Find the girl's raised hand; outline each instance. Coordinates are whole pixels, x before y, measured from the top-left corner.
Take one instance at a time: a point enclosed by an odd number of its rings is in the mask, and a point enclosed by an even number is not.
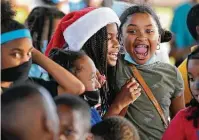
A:
[[[120,92],[116,97],[115,102],[114,100],[114,104],[119,104],[120,108],[122,109],[129,105],[129,104],[134,102],[141,94],[141,89],[138,82],[133,78],[132,78],[128,80],[127,81],[123,87],[122,88]]]

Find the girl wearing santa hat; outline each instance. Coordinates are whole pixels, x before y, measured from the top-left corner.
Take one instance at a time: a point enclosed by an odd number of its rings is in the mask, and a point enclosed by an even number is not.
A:
[[[82,49],[86,52],[89,57],[93,60],[96,67],[99,71],[99,73],[103,74],[107,77],[108,75],[106,84],[101,88],[102,109],[104,115],[107,110],[112,96],[110,96],[111,92],[109,89],[114,89],[113,87],[109,88],[111,85],[112,80],[115,75],[115,70],[114,66],[115,66],[118,58],[119,48],[119,44],[117,39],[118,29],[120,22],[118,17],[115,12],[111,9],[106,7],[98,8],[93,8],[89,7],[78,11],[72,12],[67,15],[62,19],[51,40],[48,46],[47,45],[46,55],[48,55],[52,48],[62,48],[66,42],[67,47],[63,48],[74,51],[78,51]],[[138,86],[133,79],[126,85],[125,85],[123,90],[128,90],[129,94],[139,93],[140,89],[138,88],[135,93],[134,86],[138,87]],[[136,94],[137,97],[140,94]],[[103,76],[98,76],[101,77]]]

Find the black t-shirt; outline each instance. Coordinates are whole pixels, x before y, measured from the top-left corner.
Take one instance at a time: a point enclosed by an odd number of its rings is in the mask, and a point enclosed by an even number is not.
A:
[[[58,86],[57,82],[53,81],[46,81],[42,79],[30,77],[29,76],[28,80],[27,80],[23,83],[33,83],[34,85],[34,83],[39,85],[43,87],[48,90],[52,97],[54,97],[58,95]],[[5,88],[1,87],[3,92],[8,88]],[[13,85],[19,84],[17,83]]]

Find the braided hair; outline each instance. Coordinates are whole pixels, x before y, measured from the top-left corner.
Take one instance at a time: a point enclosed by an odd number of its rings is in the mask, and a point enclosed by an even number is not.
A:
[[[37,50],[41,51],[42,37],[45,25],[45,21],[48,20],[49,20],[48,35],[48,44],[51,38],[52,34],[53,23],[54,19],[58,18],[62,18],[65,14],[64,13],[60,11],[55,8],[43,7],[37,7],[33,9],[26,20],[26,23],[29,29],[30,29],[31,35],[33,38],[33,45]]]
[[[107,53],[108,47],[107,49],[108,43],[107,34],[107,30],[106,26],[102,28],[97,32],[83,45],[82,50],[84,50],[88,56],[92,59],[96,67],[99,71],[101,74],[105,74],[106,77],[107,75]],[[107,110],[108,106],[108,98],[109,90],[107,82],[100,90],[100,92],[102,103],[102,109],[103,115],[106,110]]]
[[[199,121],[198,123],[199,115],[199,105],[198,101],[194,98],[190,101],[191,102],[186,105],[189,106],[192,108],[197,108],[193,111],[189,109],[191,111],[191,115],[187,116],[187,120],[193,120],[193,124],[195,128],[198,128],[199,126],[198,127]],[[188,66],[189,60],[195,59],[199,60],[199,45],[196,50],[191,53],[188,57],[187,64],[187,68],[188,70]],[[188,81],[189,85],[190,90],[191,88],[190,89],[190,84]],[[188,78],[190,81],[189,75]]]

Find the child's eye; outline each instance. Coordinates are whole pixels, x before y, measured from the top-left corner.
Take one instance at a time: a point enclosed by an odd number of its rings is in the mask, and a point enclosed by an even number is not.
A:
[[[69,136],[73,134],[75,132],[72,130],[67,130],[63,133],[67,136]]]
[[[151,29],[147,29],[146,32],[146,33],[150,33],[149,34],[154,32],[155,31]]]
[[[30,57],[32,56],[32,52],[30,50],[30,53],[29,51],[27,55]]]
[[[189,79],[189,81],[193,82],[194,80],[194,78],[192,77],[188,77]]]
[[[138,32],[135,30],[129,30],[128,33],[135,34]]]
[[[23,56],[20,52],[16,52],[11,54],[14,58],[19,59],[23,57]]]

